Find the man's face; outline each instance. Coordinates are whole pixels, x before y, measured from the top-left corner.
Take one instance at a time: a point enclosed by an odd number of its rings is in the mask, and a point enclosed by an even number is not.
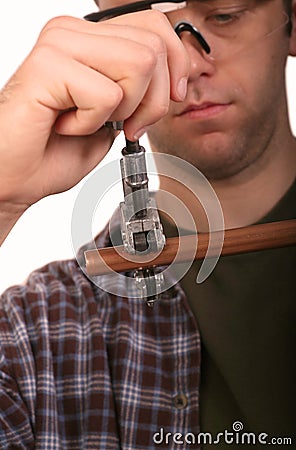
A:
[[[289,49],[289,37],[285,26],[280,26],[285,20],[283,13],[283,4],[281,0],[193,0],[188,2],[188,8],[166,14],[173,25],[180,20],[187,20],[199,28],[212,47],[212,56],[208,57],[204,55],[195,39],[188,33],[182,34],[182,40],[189,54],[191,65],[187,97],[182,104],[171,101],[169,112],[163,119],[149,128],[148,135],[153,150],[175,155],[187,160],[199,169],[210,179],[223,179],[237,174],[259,160],[271,143],[280,141],[284,145],[282,133],[286,129],[286,101],[284,71],[286,59]],[[131,2],[116,0],[100,0],[101,9],[108,8]]]

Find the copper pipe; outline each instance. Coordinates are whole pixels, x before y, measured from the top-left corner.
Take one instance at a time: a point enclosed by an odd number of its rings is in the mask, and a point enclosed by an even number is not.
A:
[[[122,246],[111,247],[85,251],[86,273],[91,276],[104,274],[111,270],[118,272],[126,271],[142,267],[146,267],[168,265],[172,263],[178,252],[179,244],[181,249],[178,255],[178,262],[188,261],[192,256],[192,249],[196,244],[196,235],[190,235],[181,237],[168,238],[164,248],[160,254],[154,255],[150,254],[146,256],[132,256],[127,253]],[[223,246],[221,255],[230,255],[241,254],[256,251],[291,246],[296,244],[296,220],[288,220],[284,221],[261,224],[227,230],[225,232]],[[204,259],[208,248],[209,237],[209,233],[200,233],[198,236],[198,244],[196,253],[194,259]],[[211,257],[217,255],[217,249],[220,249],[220,233],[211,233],[212,240],[211,251]]]

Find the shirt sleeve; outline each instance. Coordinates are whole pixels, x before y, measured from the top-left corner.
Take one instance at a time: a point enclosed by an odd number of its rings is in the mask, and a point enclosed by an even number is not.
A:
[[[9,306],[10,315],[14,318],[10,324],[7,314],[8,303],[0,311],[0,435],[1,449],[34,449],[34,436],[32,426],[34,418],[29,410],[31,405],[26,401],[25,390],[32,390],[32,383],[34,381],[28,372],[28,366],[31,350],[30,350],[25,359],[21,354],[27,345],[26,338],[23,332],[20,318],[15,307]],[[3,301],[7,301],[7,297],[3,296]],[[23,375],[27,372],[27,377]]]

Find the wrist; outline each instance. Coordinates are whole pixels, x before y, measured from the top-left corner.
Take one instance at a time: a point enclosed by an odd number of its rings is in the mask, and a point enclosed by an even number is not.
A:
[[[17,205],[10,202],[0,201],[0,247],[4,241],[15,224],[22,215],[27,208],[23,205]]]

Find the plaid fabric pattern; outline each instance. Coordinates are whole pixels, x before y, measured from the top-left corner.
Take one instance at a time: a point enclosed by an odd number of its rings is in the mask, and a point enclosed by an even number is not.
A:
[[[166,433],[199,433],[200,339],[195,320],[186,302],[183,291],[178,285],[162,295],[161,301],[152,309],[139,300],[109,295],[87,280],[75,261],[54,262],[31,274],[26,285],[10,288],[1,298],[0,325],[0,434],[1,449],[73,450],[118,449],[134,450],[166,447],[172,449],[181,447],[171,440],[161,445],[154,442],[153,436],[163,428]],[[178,401],[185,397],[187,402]]]

